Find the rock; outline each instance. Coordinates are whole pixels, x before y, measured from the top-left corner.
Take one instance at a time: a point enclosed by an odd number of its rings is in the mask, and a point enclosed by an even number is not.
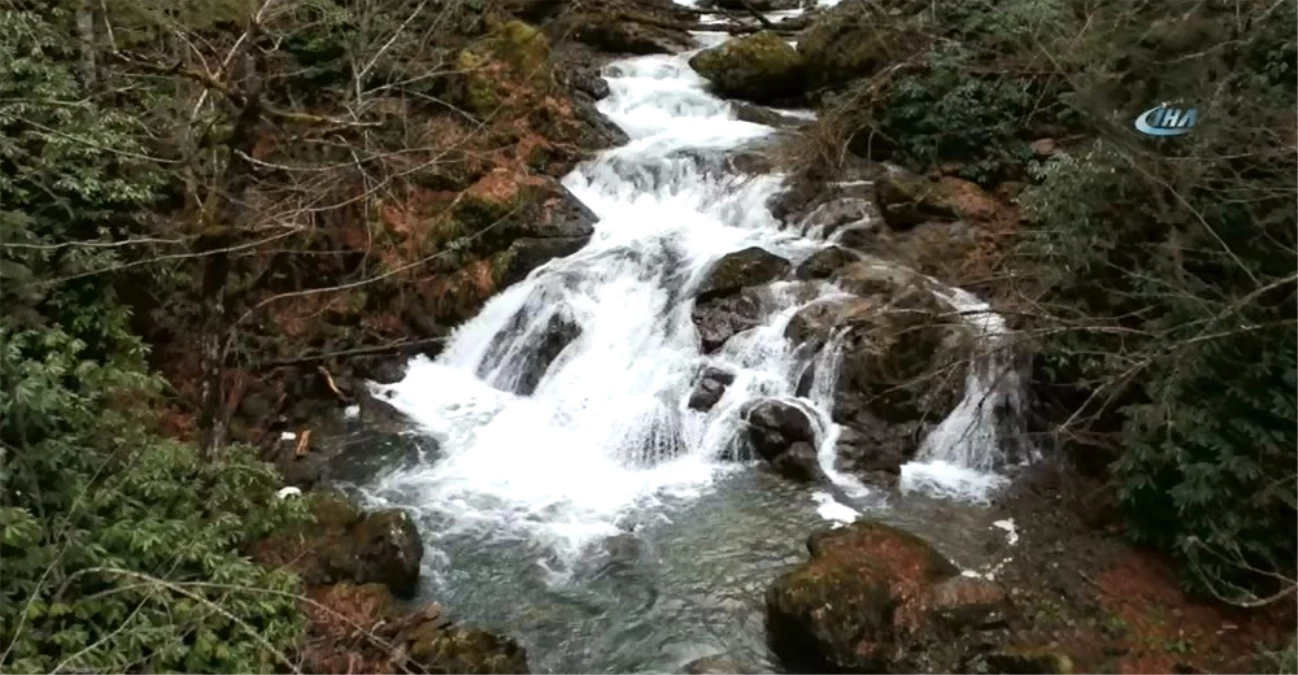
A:
[[[608,82],[595,70],[591,68],[578,68],[571,76],[570,83],[574,90],[587,95],[596,100],[600,100],[610,95],[610,88]]]
[[[583,248],[589,241],[589,237],[568,237],[546,238],[523,237],[513,241],[506,250],[493,260],[493,271],[498,286],[504,288],[525,279],[531,271],[554,259],[568,256]]]
[[[918,421],[888,423],[869,414],[867,404],[860,404],[866,410],[852,415],[848,423],[852,426],[843,425],[836,443],[836,466],[839,470],[868,479],[876,483],[890,485],[899,477],[900,467],[913,458],[924,433],[928,427]]]
[[[381,583],[387,585],[396,596],[407,597],[412,596],[416,588],[424,550],[419,533],[411,517],[404,510],[388,509],[368,515],[352,527],[350,534],[354,548],[348,567],[352,568],[352,578],[357,583]]]
[[[847,265],[860,260],[860,256],[843,248],[836,246],[831,246],[818,251],[801,263],[795,271],[795,276],[801,280],[827,279],[836,271]]]
[[[867,78],[887,66],[904,61],[906,55],[924,47],[926,40],[906,23],[907,11],[899,6],[896,14],[886,11],[895,7],[891,3],[885,7],[867,0],[844,0],[816,16],[799,38],[797,50],[803,58],[811,87],[836,87],[861,78]]]
[[[690,67],[709,80],[717,93],[724,96],[744,99],[759,103],[773,102],[793,98],[801,94],[803,73],[802,59],[797,50],[790,46],[782,36],[770,31],[763,31],[751,35],[732,39],[717,47],[700,52],[690,59]]]
[[[693,660],[684,666],[683,672],[692,675],[747,675],[759,672],[742,665],[732,657],[724,654],[718,654]]]
[[[772,462],[796,443],[802,442],[815,445],[815,432],[812,422],[805,412],[790,404],[775,400],[767,399],[752,405],[744,413],[744,420],[747,425],[747,437],[759,457]]]
[[[725,255],[713,265],[699,286],[697,293],[700,300],[734,293],[744,288],[761,285],[779,278],[787,273],[791,265],[788,261],[759,247],[751,247]]]
[[[1068,675],[1074,672],[1071,658],[1065,654],[1045,649],[1030,647],[1012,647],[974,655],[966,661],[963,672],[982,674],[1011,674],[1015,675],[1040,674]]]
[[[1008,620],[1011,611],[1008,595],[1004,587],[993,581],[961,576],[957,576],[935,585],[931,590],[930,610],[938,621],[957,632],[967,629],[981,629],[1003,624]]]
[[[252,552],[254,559],[267,565],[289,567],[295,570],[309,586],[319,586],[345,582],[358,584],[382,583],[398,596],[408,597],[415,591],[424,550],[415,522],[403,511],[393,509],[364,515],[346,500],[336,495],[319,493],[308,496],[315,523],[297,526],[277,533],[255,545]]]
[[[746,289],[735,295],[696,302],[691,315],[701,341],[702,350],[705,354],[714,352],[734,335],[760,325],[760,320],[765,314],[761,297],[757,289]]]
[[[834,283],[857,297],[815,302],[796,312],[785,329],[785,337],[805,352],[821,350],[832,334],[837,334],[841,351],[834,400],[834,421],[845,427],[837,444],[839,469],[871,477],[896,475],[901,465],[912,457],[926,431],[946,417],[963,396],[965,373],[978,341],[972,327],[953,313],[953,308],[935,296],[925,278],[904,268],[879,262],[857,261],[840,268],[831,276]],[[810,392],[814,382],[809,374],[799,384],[799,392]]]
[[[958,218],[973,221],[986,221],[992,219],[1001,210],[998,202],[974,183],[950,176],[944,176],[935,181],[900,170],[892,170],[879,180],[877,188],[879,202],[884,221],[895,230],[906,230],[928,220]]]
[[[408,633],[406,650],[411,660],[424,665],[428,672],[486,674],[529,673],[525,650],[513,639],[477,629],[461,627],[443,628],[428,628],[426,624],[421,624]]]
[[[538,288],[512,317],[506,326],[492,338],[479,364],[478,375],[489,380],[494,387],[517,394],[527,396],[532,394],[554,361],[567,346],[581,335],[583,329],[571,317],[563,306],[557,305],[551,292],[544,288]]]
[[[732,384],[734,380],[733,374],[715,367],[707,367],[703,371],[687,405],[692,409],[706,412],[716,405],[723,396],[728,385]]]
[[[766,592],[767,632],[770,649],[794,672],[907,672],[906,650],[926,634],[928,615],[924,609],[931,586],[958,573],[958,569],[920,538],[875,522],[858,521],[850,525],[813,534],[807,542],[812,559],[775,580]]]
[[[814,482],[823,478],[823,471],[819,464],[818,456],[815,446],[807,442],[795,442],[769,462],[775,470],[782,475],[791,479],[802,482]]]

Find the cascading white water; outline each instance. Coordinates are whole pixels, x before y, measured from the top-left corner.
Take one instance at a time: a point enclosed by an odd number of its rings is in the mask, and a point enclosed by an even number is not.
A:
[[[810,300],[773,287],[764,299],[770,312],[765,325],[730,339],[718,353],[702,356],[690,313],[695,288],[718,257],[748,246],[759,246],[796,262],[825,244],[781,229],[764,205],[780,188],[780,175],[738,177],[723,170],[720,152],[767,138],[772,128],[737,120],[729,104],[709,94],[683,55],[642,57],[618,62],[604,71],[611,92],[599,109],[628,133],[631,142],[581,166],[563,181],[600,218],[590,244],[567,258],[551,261],[489,302],[479,315],[459,328],[440,358],[412,360],[402,382],[375,389],[441,443],[442,454],[434,463],[389,474],[370,487],[372,494],[398,494],[443,525],[430,539],[470,532],[529,541],[544,547],[562,568],[568,567],[591,541],[619,533],[622,518],[658,503],[700,495],[715,479],[744,465],[719,460],[741,434],[740,407],[764,396],[790,401],[810,412],[819,429],[821,466],[838,487],[860,496],[865,489],[834,470],[835,425],[829,419],[838,349],[834,339],[814,361],[816,388],[807,399],[795,396],[796,382],[807,364],[782,335],[790,317]],[[924,468],[948,463],[983,477],[986,435],[958,439],[959,426],[985,424],[976,402],[958,408],[930,439],[906,486],[942,485],[941,476],[923,478]],[[737,376],[719,403],[706,414],[686,406],[696,374],[705,365],[719,365]],[[984,375],[970,375],[967,398],[986,385]],[[819,300],[841,292],[825,283]],[[842,518],[842,505],[825,511],[827,517]],[[951,302],[964,302],[967,295],[953,289]]]

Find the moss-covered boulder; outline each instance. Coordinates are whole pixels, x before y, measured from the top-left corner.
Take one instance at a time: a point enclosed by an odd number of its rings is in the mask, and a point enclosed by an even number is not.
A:
[[[750,247],[726,255],[716,262],[710,269],[697,290],[700,300],[736,293],[744,288],[762,285],[784,276],[792,266],[789,261],[759,247]]]
[[[452,98],[465,110],[479,117],[496,114],[503,105],[528,97],[519,94],[533,93],[542,94],[548,89],[550,44],[544,33],[522,21],[512,20],[496,26],[482,41],[460,51],[455,56],[455,74]]]
[[[787,43],[783,37],[771,31],[761,32],[731,40],[720,46],[702,51],[690,59],[690,67],[709,80],[717,94],[763,103],[775,102],[796,97],[802,92],[804,72],[803,60],[796,49]]]
[[[893,230],[907,230],[927,221],[957,218],[972,222],[984,222],[994,219],[1002,209],[994,197],[972,182],[950,176],[944,176],[935,181],[894,167],[880,177],[877,183],[877,197],[883,219]]]
[[[851,525],[813,534],[807,543],[812,559],[775,580],[766,593],[767,633],[771,648],[794,672],[889,672],[898,665],[908,645],[928,627],[927,598],[933,585],[958,573],[957,569],[926,542],[916,536],[875,522],[859,521]]]
[[[878,3],[867,0],[844,0],[837,5],[817,16],[799,38],[797,48],[805,66],[809,85],[813,87],[835,87],[863,78],[867,78],[886,67],[902,61],[906,56],[922,48],[925,43],[921,33],[911,27],[909,12],[916,2]]]
[[[365,514],[340,496],[324,493],[310,496],[314,522],[278,533],[254,546],[253,557],[264,564],[292,567],[309,586],[321,586],[347,582],[358,584],[382,584],[398,596],[410,597],[416,589],[424,549],[417,528],[408,514],[399,510],[386,510]]]

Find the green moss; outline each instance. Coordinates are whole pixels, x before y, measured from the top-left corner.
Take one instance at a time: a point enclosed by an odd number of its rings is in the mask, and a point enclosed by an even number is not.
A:
[[[499,27],[494,33],[491,46],[494,53],[522,74],[528,76],[543,71],[550,54],[550,45],[546,36],[536,28],[520,20],[512,20]]]
[[[471,50],[461,50],[457,56],[455,65],[461,79],[461,84],[458,103],[469,112],[479,115],[489,114],[499,108],[501,100],[488,69],[490,62],[488,58]]]

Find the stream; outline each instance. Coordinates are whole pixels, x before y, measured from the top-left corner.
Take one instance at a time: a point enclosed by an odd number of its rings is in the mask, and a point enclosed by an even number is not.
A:
[[[808,366],[784,337],[784,327],[798,307],[842,292],[823,282],[814,298],[773,287],[777,309],[764,325],[736,336],[715,353],[703,355],[691,316],[694,290],[721,255],[756,245],[797,263],[828,243],[786,231],[763,205],[781,189],[781,175],[737,175],[726,171],[726,153],[772,140],[775,129],[738,120],[730,104],[712,95],[687,63],[690,54],[639,57],[612,63],[603,70],[612,92],[598,107],[632,139],[573,170],[564,184],[600,218],[585,249],[550,262],[491,300],[478,316],[459,327],[438,359],[415,358],[400,383],[374,389],[413,422],[411,442],[433,438],[437,447],[414,461],[370,472],[351,486],[373,506],[399,506],[415,515],[427,548],[420,601],[438,601],[458,619],[507,634],[523,643],[534,672],[678,672],[693,658],[725,653],[751,669],[779,670],[764,646],[763,593],[773,578],[806,558],[804,543],[811,530],[863,514],[923,535],[966,570],[992,566],[985,541],[999,535],[978,499],[1006,480],[995,472],[996,430],[983,411],[995,365],[970,369],[964,402],[924,441],[918,460],[904,467],[900,493],[868,487],[834,469],[835,426],[829,419],[833,388],[819,385],[804,398],[794,394],[802,368],[816,368],[816,382],[831,382],[836,364],[830,347]],[[794,484],[754,463],[722,460],[741,443],[740,407],[760,397],[787,400],[809,412],[818,428],[819,459],[834,489]],[[687,405],[698,371],[713,364],[737,375],[713,410],[699,413]],[[946,298],[960,310],[970,310],[987,340],[1005,329],[985,305],[957,288]],[[700,47],[718,44],[728,36],[699,33]]]

